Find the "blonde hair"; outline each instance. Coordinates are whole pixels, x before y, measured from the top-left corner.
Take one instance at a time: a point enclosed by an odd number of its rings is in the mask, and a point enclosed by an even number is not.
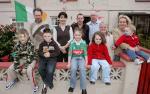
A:
[[[130,28],[134,33],[136,30],[136,29],[135,25],[131,24],[127,27]]]
[[[121,18],[122,18],[126,19],[127,23],[127,25],[133,24],[132,23],[131,19],[127,16],[125,15],[120,15],[119,18],[118,22]]]

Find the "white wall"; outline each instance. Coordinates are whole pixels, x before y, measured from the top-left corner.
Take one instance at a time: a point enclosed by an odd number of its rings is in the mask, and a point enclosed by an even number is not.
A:
[[[95,10],[96,10],[99,15],[105,18],[101,19],[105,21],[103,22],[109,23],[109,27],[110,31],[115,25],[116,27],[117,17],[119,12],[143,12],[150,13],[150,2],[135,2],[135,0],[79,0],[76,2],[68,2],[64,4],[65,3],[60,2],[60,0],[36,0],[37,2],[37,7],[39,7],[41,8],[49,14],[49,16],[57,16],[59,12],[63,10],[65,8],[68,15],[68,24],[70,24],[75,21],[76,15],[77,14],[80,12],[86,15],[87,16],[89,16],[92,11]],[[0,3],[0,24],[8,24],[11,22],[10,19],[15,16],[14,10],[13,3],[9,3],[3,4],[5,3]],[[28,6],[33,7],[33,0],[16,0]],[[94,7],[91,5],[94,4]]]

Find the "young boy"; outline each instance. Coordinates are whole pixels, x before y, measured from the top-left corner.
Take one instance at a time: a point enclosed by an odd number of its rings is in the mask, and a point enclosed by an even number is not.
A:
[[[73,92],[76,85],[76,78],[77,80],[76,76],[77,70],[79,67],[80,73],[80,87],[82,90],[82,94],[87,94],[86,87],[86,68],[85,68],[87,64],[87,49],[86,42],[82,40],[82,32],[78,30],[74,31],[74,39],[71,43],[69,49],[68,64],[68,68],[72,67],[71,68],[70,73],[71,71],[70,85],[70,89],[69,87],[68,92]]]
[[[43,37],[44,41],[40,44],[39,49],[39,62],[40,60],[39,68],[39,72],[44,83],[42,91],[42,94],[46,94],[47,90],[47,85],[51,90],[54,86],[53,85],[53,77],[56,66],[57,61],[57,57],[60,53],[60,52],[59,48],[57,44],[52,38],[52,31],[51,33],[50,29],[46,29],[48,28],[44,29],[43,33]]]
[[[133,60],[135,64],[140,64],[144,62],[144,61],[139,59],[138,57],[140,56],[144,58],[147,62],[148,63],[150,63],[150,56],[144,52],[139,49],[139,45],[140,45],[138,36],[134,34],[136,33],[133,33],[137,30],[136,29],[134,25],[131,25],[127,27],[126,26],[124,35],[121,36],[115,43],[115,47],[114,48],[119,46],[121,43],[125,43],[129,44],[130,48],[129,49],[125,49],[125,51],[129,57]]]
[[[36,62],[36,56],[34,47],[29,38],[29,35],[26,29],[22,29],[18,31],[18,40],[19,40],[17,44],[14,47],[14,54],[15,52],[14,59],[14,64],[12,64],[9,68],[7,73],[8,75],[8,79],[9,83],[6,85],[6,89],[8,89],[12,87],[18,80],[18,77],[24,75],[22,74],[26,74],[28,78],[31,82],[33,87],[33,93],[35,93],[36,92],[38,88],[35,82],[33,74],[34,71],[33,70],[35,66]]]

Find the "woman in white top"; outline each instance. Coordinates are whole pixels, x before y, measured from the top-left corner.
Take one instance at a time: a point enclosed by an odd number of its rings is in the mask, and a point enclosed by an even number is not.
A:
[[[68,48],[70,43],[73,39],[73,31],[71,27],[72,26],[66,25],[66,21],[68,17],[66,13],[64,12],[60,12],[58,15],[59,25],[54,28],[53,30],[53,34],[54,42],[55,40],[58,45],[61,51],[60,55],[58,57],[57,61],[60,62],[67,62],[68,58]]]
[[[106,45],[108,49],[109,54],[111,58],[112,61],[114,57],[114,50],[112,50],[112,46],[114,45],[114,40],[112,34],[109,32],[108,31],[107,25],[103,22],[99,25],[100,32],[101,32],[105,35],[106,41]]]

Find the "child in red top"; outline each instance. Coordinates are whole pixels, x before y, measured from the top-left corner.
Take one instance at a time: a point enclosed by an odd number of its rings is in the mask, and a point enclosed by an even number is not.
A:
[[[106,41],[105,37],[101,32],[97,32],[93,35],[92,42],[89,46],[88,51],[88,60],[89,64],[91,64],[90,80],[91,85],[92,84],[95,84],[95,82],[97,79],[97,73],[101,65],[102,69],[102,72],[103,80],[106,85],[110,85],[111,84],[110,81],[110,64],[112,64],[112,62],[108,52],[107,46],[105,45]]]
[[[138,36],[133,32],[137,30],[136,29],[135,26],[131,25],[125,28],[125,34],[120,37],[115,43],[115,47],[114,48],[118,47],[121,43],[125,43],[129,44],[130,48],[128,49],[126,49],[124,50],[131,59],[134,60],[135,64],[140,64],[144,62],[144,61],[139,59],[138,57],[140,56],[144,58],[146,61],[147,59],[148,64],[150,61],[150,56],[144,52],[142,51],[140,51],[139,46],[140,45]]]

